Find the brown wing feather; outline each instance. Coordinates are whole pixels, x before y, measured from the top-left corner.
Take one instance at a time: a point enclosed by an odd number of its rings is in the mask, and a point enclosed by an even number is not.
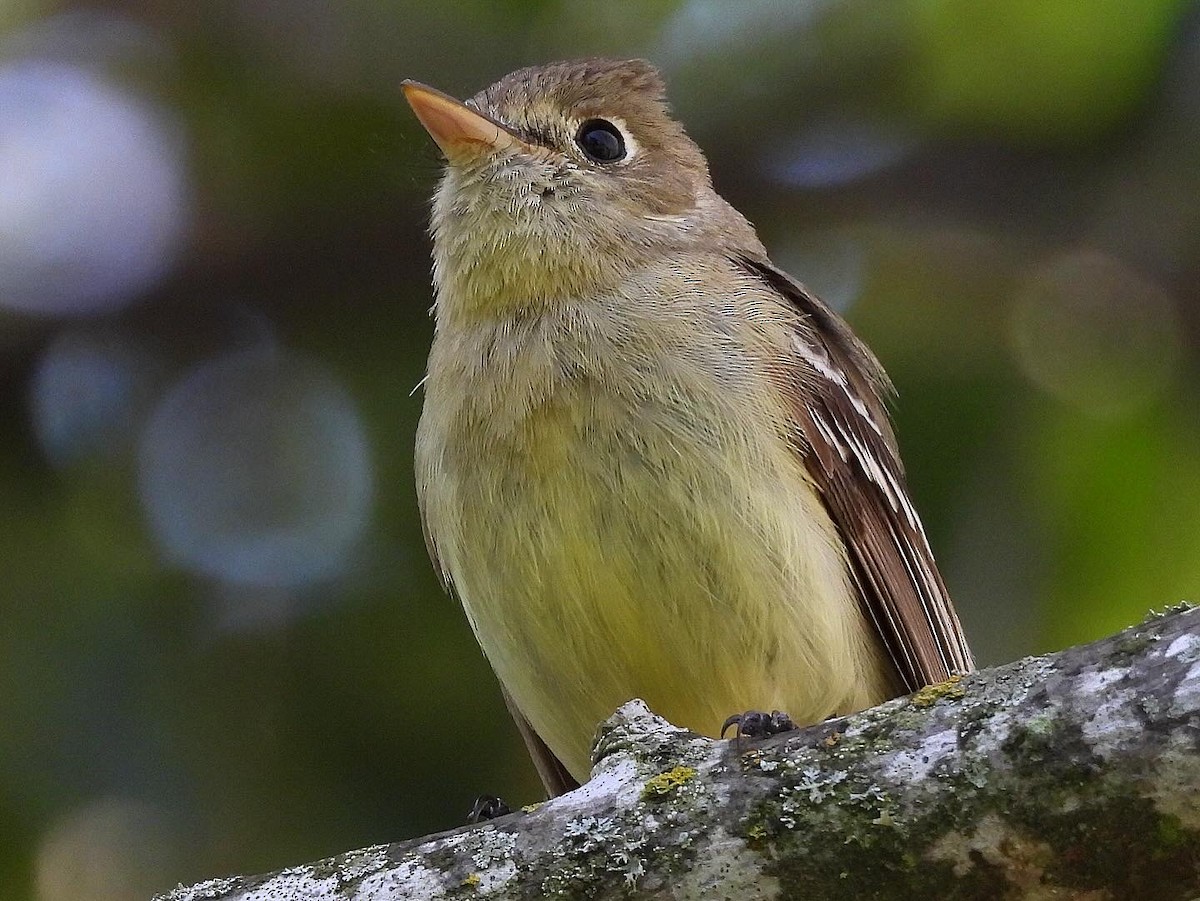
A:
[[[891,389],[881,366],[841,319],[800,284],[765,259],[741,259],[740,264],[790,301],[805,317],[796,337],[797,352],[808,372],[796,414],[803,441],[806,466],[848,548],[852,572],[864,608],[875,625],[904,685],[911,691],[974,668],[972,656],[919,519],[908,496],[903,471],[883,399]]]
[[[548,795],[553,798],[577,788],[579,784],[542,740],[517,707],[507,691],[502,689],[505,703],[514,719]]]

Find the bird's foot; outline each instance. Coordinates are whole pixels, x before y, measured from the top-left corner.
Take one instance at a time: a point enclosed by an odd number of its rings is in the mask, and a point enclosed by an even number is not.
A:
[[[485,795],[477,797],[468,816],[468,823],[475,824],[498,818],[513,812],[504,800],[498,797]]]
[[[722,738],[730,727],[736,725],[735,739],[743,737],[758,739],[794,730],[798,728],[788,714],[775,710],[768,714],[763,711],[752,710],[730,716],[723,725],[720,733]]]

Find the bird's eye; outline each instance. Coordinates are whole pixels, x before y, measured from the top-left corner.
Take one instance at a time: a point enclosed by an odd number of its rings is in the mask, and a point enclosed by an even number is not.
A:
[[[577,132],[576,143],[587,157],[598,163],[610,163],[619,161],[626,156],[625,141],[619,129],[609,121],[602,119],[591,119],[584,122]]]

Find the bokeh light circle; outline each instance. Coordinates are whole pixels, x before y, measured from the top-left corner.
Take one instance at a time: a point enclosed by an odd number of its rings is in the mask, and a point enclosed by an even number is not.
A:
[[[1019,366],[1029,380],[1059,400],[1094,416],[1105,418],[1130,413],[1158,397],[1175,375],[1182,347],[1182,325],[1172,296],[1149,278],[1114,257],[1089,249],[1078,249],[1057,256],[1035,271],[1017,294],[1011,322],[1010,342]]]
[[[174,830],[159,809],[139,800],[114,796],[99,799],[69,812],[51,826],[40,841],[35,862],[35,888],[37,901],[123,901],[130,898],[146,898],[168,886],[168,876],[179,857]]]
[[[837,116],[816,119],[775,144],[775,148],[767,157],[767,167],[770,175],[785,185],[809,190],[834,188],[868,178],[903,161],[921,145],[917,136],[893,123],[864,117]]]
[[[179,143],[164,112],[105,81],[86,69],[60,62],[27,61],[0,66],[0,305],[23,312],[53,315],[97,313],[123,307],[151,285],[172,265],[182,241],[187,217],[187,193]]]
[[[44,351],[34,373],[30,397],[34,432],[44,453],[55,465],[64,465],[92,457],[109,455],[125,447],[154,383],[158,369],[150,355],[130,338],[115,332],[84,330],[68,330],[57,337]]]
[[[151,416],[140,441],[139,476],[141,498],[155,536],[169,558],[186,569],[225,582],[262,587],[296,588],[340,575],[369,519],[373,479],[367,439],[351,396],[323,367],[305,359],[270,348],[240,352],[199,366],[167,393]]]
[[[838,312],[845,314],[861,296],[868,276],[869,264],[866,249],[861,241],[844,234],[833,232],[808,232],[780,244],[772,254],[775,261]]]

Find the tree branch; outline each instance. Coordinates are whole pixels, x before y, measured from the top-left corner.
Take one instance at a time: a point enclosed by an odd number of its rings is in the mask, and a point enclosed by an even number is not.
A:
[[[408,842],[377,846],[268,875],[214,880],[159,896],[159,901],[296,901],[482,898],[769,899],[1044,899],[1185,901],[1200,896],[1200,610],[1179,608],[1097,643],[976,673],[858,713],[759,743],[715,741],[670,726],[634,700],[601,727],[592,780],[568,795],[505,818]]]

